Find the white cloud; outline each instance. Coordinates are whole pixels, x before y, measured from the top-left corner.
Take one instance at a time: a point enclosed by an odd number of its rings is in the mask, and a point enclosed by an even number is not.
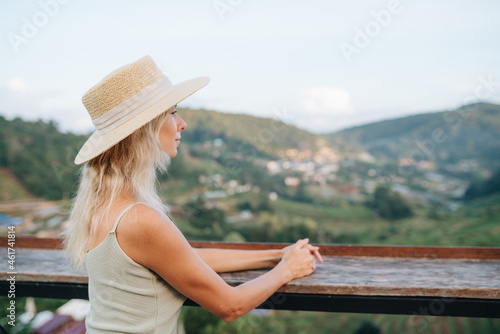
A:
[[[299,94],[302,98],[302,102],[301,104],[305,111],[311,114],[336,115],[353,114],[354,110],[351,105],[350,100],[350,95],[348,91],[344,89],[336,87],[320,86],[315,86],[302,90]]]
[[[14,77],[10,79],[9,79],[6,85],[8,91],[18,94],[29,94],[33,92],[33,90],[30,86],[26,81],[19,77]]]

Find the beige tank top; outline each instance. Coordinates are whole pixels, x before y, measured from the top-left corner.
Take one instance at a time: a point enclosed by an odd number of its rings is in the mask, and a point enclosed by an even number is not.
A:
[[[134,205],[143,203],[134,203],[125,209],[118,217],[112,229],[104,241],[87,253],[86,262],[89,279],[88,288],[89,292],[90,308],[86,318],[86,325],[87,333],[136,333],[140,334],[153,333],[177,333],[177,323],[181,308],[186,298],[174,289],[158,275],[151,270],[137,263],[127,256],[118,244],[115,231],[122,216]]]

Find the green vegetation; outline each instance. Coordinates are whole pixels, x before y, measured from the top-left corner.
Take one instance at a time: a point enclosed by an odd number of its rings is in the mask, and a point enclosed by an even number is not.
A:
[[[201,229],[210,229],[221,230],[225,228],[226,221],[225,216],[225,212],[217,207],[211,208],[207,208],[205,198],[201,196],[197,196],[193,200],[189,202],[183,207],[184,217],[187,218],[191,225],[196,228]]]
[[[243,208],[252,212],[253,218],[240,222],[231,224],[220,221],[212,221],[213,226],[203,229],[195,228],[182,210],[173,210],[174,220],[189,240],[223,240],[228,234],[236,232],[249,242],[293,242],[302,235],[306,235],[315,243],[403,245],[470,246],[484,246],[497,247],[500,243],[500,193],[468,202],[459,209],[453,212],[441,209],[413,206],[413,216],[395,221],[379,217],[367,206],[360,204],[340,203],[328,206],[311,203],[298,203],[288,199],[280,199],[266,203],[265,207],[259,209],[257,204],[265,198],[261,194],[250,192],[218,200],[218,206],[225,209],[226,217],[235,214]]]
[[[0,324],[4,329],[11,330],[7,333],[18,334],[29,334],[34,333],[32,329],[29,321],[27,324],[23,324],[19,321],[19,317],[25,310],[26,304],[28,297],[15,297],[16,305],[15,303],[16,325],[17,326],[13,327],[7,324],[9,318],[3,315],[8,313],[3,312],[5,310],[10,306],[11,299],[6,296],[0,296],[0,309],[2,309],[2,315],[0,319]],[[34,303],[37,312],[41,312],[47,310],[52,311],[52,312],[70,300],[65,299],[43,298],[33,298]]]
[[[389,220],[397,220],[410,217],[414,214],[413,213],[409,205],[403,197],[399,194],[391,190],[386,186],[378,186],[375,191],[372,200],[368,204],[369,207],[373,208],[376,213],[382,218]]]
[[[0,115],[0,167],[9,170],[22,185],[26,189],[35,196],[51,199],[69,198],[71,193],[75,190],[77,178],[77,169],[73,162],[76,151],[83,142],[84,137],[59,132],[55,123],[39,121],[35,122],[29,122],[16,118],[10,122]]]
[[[12,200],[25,199],[33,197],[14,176],[8,170],[0,168],[0,201],[8,201]]]
[[[433,333],[470,334],[474,333],[489,334],[497,333],[500,326],[500,319],[446,317],[369,314],[327,313],[299,311],[272,311],[268,314],[261,310],[248,314],[230,323],[225,323],[205,310],[197,307],[184,307],[181,315],[187,334],[217,334],[221,333],[230,334],[265,334],[269,333],[278,334],[329,334],[333,333],[352,334],[375,334],[380,333],[384,334],[417,333],[428,334]]]
[[[277,156],[277,151],[291,148],[316,150],[317,141],[322,137],[321,136],[313,134],[282,122],[287,116],[286,110],[276,111],[274,113],[270,111],[269,118],[263,118],[240,114],[222,113],[211,110],[201,110],[179,109],[179,112],[188,125],[188,131],[183,132],[183,141],[186,140],[190,143],[202,143],[206,141],[212,141],[218,138],[229,145],[232,151],[241,153],[251,157],[267,154],[273,156]]]
[[[500,192],[500,169],[488,179],[480,181],[476,181],[471,184],[467,190],[464,195],[464,199],[470,200],[490,195],[496,193]]]

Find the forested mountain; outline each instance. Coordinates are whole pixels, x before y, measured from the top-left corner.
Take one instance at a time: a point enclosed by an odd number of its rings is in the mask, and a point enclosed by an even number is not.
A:
[[[366,150],[376,156],[393,161],[403,158],[428,159],[440,164],[455,163],[462,159],[476,159],[480,165],[496,170],[500,165],[500,105],[480,103],[463,107],[457,110],[416,115],[356,127],[325,136],[316,135],[270,118],[262,118],[246,115],[221,113],[211,110],[199,110],[179,109],[180,113],[188,125],[188,130],[182,133],[182,148],[188,156],[193,156],[203,162],[212,161],[220,168],[224,168],[239,160],[241,182],[268,183],[263,167],[257,166],[247,158],[277,159],[287,149],[294,148],[300,151],[316,151],[322,143],[330,141],[332,148],[342,151],[353,150]],[[73,164],[74,157],[87,137],[70,133],[61,133],[54,122],[30,122],[20,119],[8,120],[0,116],[0,168],[9,171],[32,195],[52,199],[57,199],[70,196],[76,187],[78,167]],[[172,165],[171,172],[175,175],[176,171],[184,172],[189,169],[180,156]]]
[[[343,130],[326,136],[332,144],[347,143],[361,147],[376,156],[392,159],[412,158],[416,160],[429,160],[437,162],[438,164],[455,163],[463,159],[477,159],[481,165],[496,168],[500,165],[500,106],[495,104],[477,103],[454,110],[416,115],[372,123]]]
[[[77,147],[82,145],[86,137],[68,133],[61,133],[55,123],[42,121],[30,122],[17,118],[10,121],[0,116],[0,167],[9,170],[26,189],[35,196],[51,199],[58,199],[69,196],[71,191],[74,191],[77,179],[77,169],[73,162]]]

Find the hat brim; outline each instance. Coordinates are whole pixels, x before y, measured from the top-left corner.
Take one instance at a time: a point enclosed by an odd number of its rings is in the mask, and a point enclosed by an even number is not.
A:
[[[209,77],[200,77],[186,81],[174,85],[171,91],[158,101],[128,121],[117,127],[105,133],[94,132],[83,145],[76,157],[74,163],[79,166],[98,156],[109,149],[116,144],[167,110],[188,97],[209,83]]]

